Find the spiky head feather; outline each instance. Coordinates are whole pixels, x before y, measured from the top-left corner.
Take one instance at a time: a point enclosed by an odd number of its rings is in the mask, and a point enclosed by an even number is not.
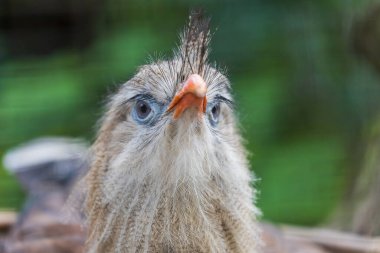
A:
[[[179,55],[182,61],[183,68],[186,68],[186,64],[191,69],[193,73],[200,74],[202,77],[209,51],[210,33],[210,18],[205,18],[202,10],[193,10],[189,17],[189,21],[188,25],[185,29],[181,37],[181,42]]]

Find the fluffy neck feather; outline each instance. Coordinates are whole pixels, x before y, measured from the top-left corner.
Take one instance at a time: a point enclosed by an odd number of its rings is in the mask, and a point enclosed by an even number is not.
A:
[[[139,142],[130,142],[122,148],[109,147],[110,143],[114,143],[111,136],[107,138],[99,136],[99,140],[110,139],[108,143],[101,143],[97,145],[107,145],[110,150],[120,149],[120,153],[116,156],[106,158],[108,151],[100,148],[89,177],[91,187],[87,205],[87,213],[89,220],[89,239],[88,244],[88,252],[254,252],[258,241],[256,227],[252,222],[255,212],[252,205],[252,193],[249,183],[250,179],[244,157],[236,150],[227,145],[222,149],[231,155],[227,156],[214,148],[210,134],[206,131],[205,126],[196,121],[191,124],[184,119],[181,125],[171,126],[165,131],[161,131],[160,135],[141,152],[139,148]],[[174,133],[169,128],[182,129]]]

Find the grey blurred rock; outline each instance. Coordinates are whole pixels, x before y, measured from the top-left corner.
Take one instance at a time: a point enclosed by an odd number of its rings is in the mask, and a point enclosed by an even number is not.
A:
[[[53,188],[60,187],[67,187],[80,174],[87,169],[87,163],[86,159],[88,146],[83,140],[78,139],[52,137],[48,138],[40,138],[19,146],[8,151],[5,155],[3,161],[4,166],[8,171],[16,176],[21,184],[29,194],[33,194]]]

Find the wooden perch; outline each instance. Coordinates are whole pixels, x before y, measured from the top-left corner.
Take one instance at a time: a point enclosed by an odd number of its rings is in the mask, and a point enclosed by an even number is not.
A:
[[[288,226],[283,226],[282,229],[286,240],[298,242],[302,242],[313,243],[317,245],[321,246],[332,252],[337,253],[380,253],[380,237],[371,238],[369,237],[359,236],[355,234],[345,233],[327,229],[316,229],[304,228]]]
[[[16,221],[17,216],[16,212],[8,211],[0,211],[0,230],[8,230]]]

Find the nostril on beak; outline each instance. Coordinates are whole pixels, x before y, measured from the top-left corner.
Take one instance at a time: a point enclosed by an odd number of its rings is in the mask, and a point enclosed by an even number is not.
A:
[[[204,80],[200,75],[196,74],[191,74],[185,82],[183,87],[175,96],[169,105],[167,111],[174,111],[174,117],[175,119],[179,118],[184,111],[190,107],[194,107],[198,108],[198,115],[204,114],[206,110],[207,100],[206,96],[207,90],[207,86]]]

